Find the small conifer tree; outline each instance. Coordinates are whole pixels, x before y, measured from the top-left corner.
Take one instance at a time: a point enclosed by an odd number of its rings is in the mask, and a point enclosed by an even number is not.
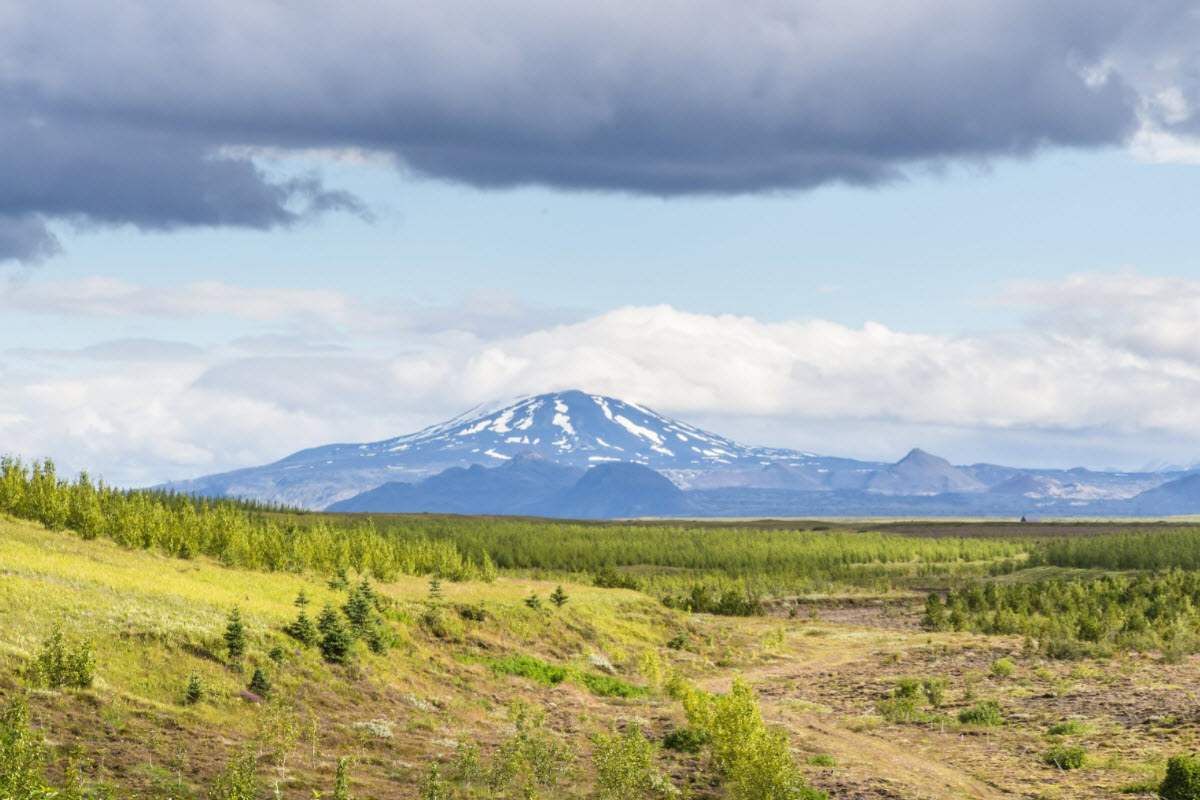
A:
[[[296,619],[284,628],[284,632],[306,646],[311,646],[318,643],[320,636],[317,626],[307,614],[302,606]]]
[[[345,664],[349,662],[353,642],[353,638],[336,609],[331,604],[327,604],[318,619],[317,626],[321,636],[319,644],[323,657],[332,663]]]
[[[184,703],[187,705],[192,705],[200,701],[203,697],[205,693],[205,686],[202,678],[198,673],[192,672],[189,678],[184,691]]]
[[[239,608],[235,607],[228,616],[226,630],[224,634],[224,638],[230,662],[238,662],[245,653],[247,645],[245,627],[241,617]]]
[[[253,675],[248,687],[249,691],[265,699],[268,698],[272,690],[271,683],[261,668],[255,668]]]
[[[561,585],[558,585],[554,591],[549,597],[550,600],[556,607],[561,608],[568,602],[568,596]]]

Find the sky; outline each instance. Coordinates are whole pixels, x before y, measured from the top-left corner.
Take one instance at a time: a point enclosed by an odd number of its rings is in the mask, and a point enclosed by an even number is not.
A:
[[[311,445],[387,439],[498,399],[573,387],[629,399],[746,442],[890,462],[916,445],[961,463],[1129,469],[1200,464],[1200,49],[1200,8],[1193,2],[866,0],[707,0],[565,4],[538,0],[417,2],[370,0],[164,4],[141,0],[15,2],[0,9],[0,451],[135,486],[264,463]]]

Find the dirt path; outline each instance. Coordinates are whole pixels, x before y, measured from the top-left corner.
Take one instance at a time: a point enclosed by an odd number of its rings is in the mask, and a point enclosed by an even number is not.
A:
[[[884,646],[906,646],[893,632],[841,631],[830,636],[791,641],[790,652],[776,661],[744,669],[742,676],[758,689],[766,718],[789,727],[810,751],[831,755],[839,765],[829,773],[831,797],[928,799],[933,800],[1008,800],[1021,796],[976,778],[950,760],[957,748],[939,747],[935,741],[895,741],[875,733],[854,731],[837,723],[841,715],[801,709],[786,703],[797,695],[795,688],[813,680],[822,680],[841,673],[869,677],[875,668],[874,655]],[[707,691],[728,691],[732,678],[724,676],[699,683]]]
[[[906,744],[898,744],[868,733],[859,733],[845,729],[813,715],[803,715],[793,719],[793,726],[799,725],[827,753],[837,761],[840,769],[849,777],[865,774],[897,792],[897,796],[917,800],[947,800],[951,798],[971,798],[975,800],[1008,800],[1020,796],[976,779],[956,766],[941,760],[941,755],[932,746],[916,748]]]

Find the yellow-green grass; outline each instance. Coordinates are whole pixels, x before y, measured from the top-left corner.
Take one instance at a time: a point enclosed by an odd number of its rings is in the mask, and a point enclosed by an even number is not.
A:
[[[636,665],[643,650],[654,649],[672,668],[699,669],[699,656],[667,650],[664,643],[681,629],[697,625],[641,593],[565,584],[569,600],[560,610],[546,600],[556,583],[501,578],[493,583],[441,583],[452,638],[433,637],[419,622],[430,585],[428,578],[406,577],[374,588],[391,602],[385,623],[400,643],[384,655],[374,655],[359,643],[352,667],[327,666],[316,649],[302,649],[281,631],[296,615],[295,598],[303,590],[310,600],[309,615],[315,617],[325,602],[344,603],[347,592],[332,589],[319,576],[257,572],[227,568],[206,559],[182,560],[45,530],[39,525],[0,518],[0,694],[31,686],[27,666],[56,622],[73,645],[89,639],[97,658],[96,681],[92,690],[33,694],[33,714],[55,744],[105,752],[105,739],[142,740],[172,729],[178,747],[213,751],[210,764],[194,753],[197,786],[204,783],[238,744],[253,738],[262,711],[239,697],[255,667],[262,667],[274,682],[276,695],[306,713],[311,708],[322,720],[327,750],[315,777],[327,773],[334,754],[351,749],[370,760],[373,747],[386,762],[418,763],[431,743],[465,735],[486,743],[495,728],[495,715],[516,698],[560,706],[602,728],[604,719],[632,712],[661,715],[671,702],[658,693],[638,699],[595,698],[576,680],[552,688],[493,672],[484,665],[460,658],[465,652],[496,656],[522,652],[572,668],[572,674],[597,673],[588,656],[599,656],[614,663],[623,681],[645,685]],[[226,664],[223,635],[228,614],[236,605],[244,615],[250,647],[239,671]],[[393,743],[363,743],[351,724],[378,718],[393,721],[398,735]],[[183,690],[191,673],[200,674],[208,690],[202,703],[183,705]],[[490,615],[484,623],[460,620],[453,609],[460,604],[481,604]],[[525,606],[530,593],[539,593],[546,608],[539,612]],[[119,776],[137,787],[149,779],[136,770]],[[276,645],[286,649],[282,665],[275,665],[266,655]]]

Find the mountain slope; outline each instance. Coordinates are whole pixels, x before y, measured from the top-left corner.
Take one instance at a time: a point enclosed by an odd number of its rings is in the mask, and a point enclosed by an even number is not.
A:
[[[410,435],[367,444],[337,444],[303,450],[272,464],[167,484],[167,488],[204,495],[229,495],[276,500],[308,508],[321,508],[390,482],[413,482],[450,468],[482,464],[493,467],[521,454],[534,454],[566,466],[582,468],[605,462],[625,461],[641,464],[662,472],[681,475],[747,467],[757,469],[769,463],[804,464],[816,461],[813,455],[792,450],[750,447],[660,415],[642,405],[576,391],[531,396],[499,409],[477,409]]]
[[[886,494],[929,495],[950,492],[963,492],[979,490],[985,488],[984,484],[951,465],[949,461],[914,447],[902,460],[872,476],[866,485],[869,490]]]
[[[532,454],[517,456],[497,467],[491,469],[476,464],[466,468],[454,467],[417,483],[391,482],[331,505],[327,510],[346,512],[430,512],[471,514],[504,514],[513,515],[534,513],[532,507],[556,492],[571,487],[583,474],[583,470],[557,464]]]
[[[1200,514],[1200,474],[1191,474],[1138,494],[1128,502],[1135,514],[1164,514],[1175,515]]]
[[[549,498],[535,507],[541,516],[583,519],[608,519],[653,516],[679,516],[689,513],[691,507],[684,492],[663,476],[642,465],[622,462],[602,464],[592,468],[574,485]]]

